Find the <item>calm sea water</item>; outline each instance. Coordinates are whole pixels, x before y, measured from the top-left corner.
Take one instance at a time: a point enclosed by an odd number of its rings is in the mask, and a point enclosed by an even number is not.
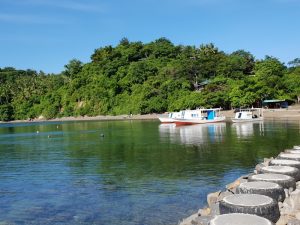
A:
[[[272,122],[236,124],[224,123],[187,126],[161,125],[156,121],[91,121],[87,122],[0,124],[0,224],[104,224],[133,225],[169,225],[177,224],[179,220],[193,213],[206,204],[206,194],[223,189],[225,185],[242,175],[251,172],[256,164],[266,157],[276,156],[283,149],[300,143],[300,122]]]

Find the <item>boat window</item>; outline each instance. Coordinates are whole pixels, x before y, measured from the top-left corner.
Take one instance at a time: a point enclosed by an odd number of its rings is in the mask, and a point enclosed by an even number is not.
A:
[[[242,114],[243,113],[239,113],[238,118],[241,118]]]

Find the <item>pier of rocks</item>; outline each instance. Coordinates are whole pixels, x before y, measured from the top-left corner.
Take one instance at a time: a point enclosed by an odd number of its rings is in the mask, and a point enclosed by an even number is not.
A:
[[[223,191],[218,191],[207,195],[207,207],[198,210],[198,212],[181,221],[178,225],[276,225],[300,225],[300,146],[295,146],[291,149],[287,149],[280,153],[276,158],[264,159],[264,162],[257,165],[252,173],[241,177],[225,187]]]

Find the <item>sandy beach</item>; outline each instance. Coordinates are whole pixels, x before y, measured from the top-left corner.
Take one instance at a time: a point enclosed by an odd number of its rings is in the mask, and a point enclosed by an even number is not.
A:
[[[68,117],[63,117],[59,118],[51,119],[38,118],[29,120],[17,120],[6,122],[0,121],[0,123],[16,123],[35,122],[49,122],[53,121],[54,122],[59,121],[57,122],[72,121],[102,121],[121,120],[154,120],[158,119],[158,114],[147,114],[145,115],[121,115],[113,116],[109,115],[105,116],[101,115],[97,116],[91,116],[93,117],[88,116]]]
[[[46,120],[48,119],[40,118],[29,120],[17,120],[6,122],[0,122],[1,123],[15,123],[34,122],[57,121],[61,122],[68,121],[99,121],[122,120],[157,120],[159,115],[160,114],[148,114],[144,115],[121,115],[113,116],[109,115],[105,116],[102,115],[90,117],[89,116],[69,117],[64,117]],[[264,109],[263,112],[264,119],[269,120],[287,120],[291,121],[293,120],[297,121],[300,120],[300,105],[290,106],[288,109]],[[234,116],[234,110],[225,110],[221,112],[226,117],[227,121],[231,121]]]

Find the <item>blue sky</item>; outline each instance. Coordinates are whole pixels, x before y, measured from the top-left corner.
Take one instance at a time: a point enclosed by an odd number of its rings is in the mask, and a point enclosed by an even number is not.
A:
[[[300,31],[299,27],[300,15],[300,0],[122,0],[0,0],[0,67],[12,66],[18,69],[28,69],[41,70],[47,73],[59,73],[64,69],[64,65],[74,58],[78,59],[84,62],[89,62],[91,54],[98,48],[108,45],[117,45],[122,38],[126,37],[131,41],[140,41],[147,43],[165,36],[175,44],[192,45],[199,46],[206,43],[214,43],[219,49],[229,53],[236,50],[243,49],[250,52],[258,59],[262,59],[266,55],[273,56],[286,63],[296,58],[300,58]]]

